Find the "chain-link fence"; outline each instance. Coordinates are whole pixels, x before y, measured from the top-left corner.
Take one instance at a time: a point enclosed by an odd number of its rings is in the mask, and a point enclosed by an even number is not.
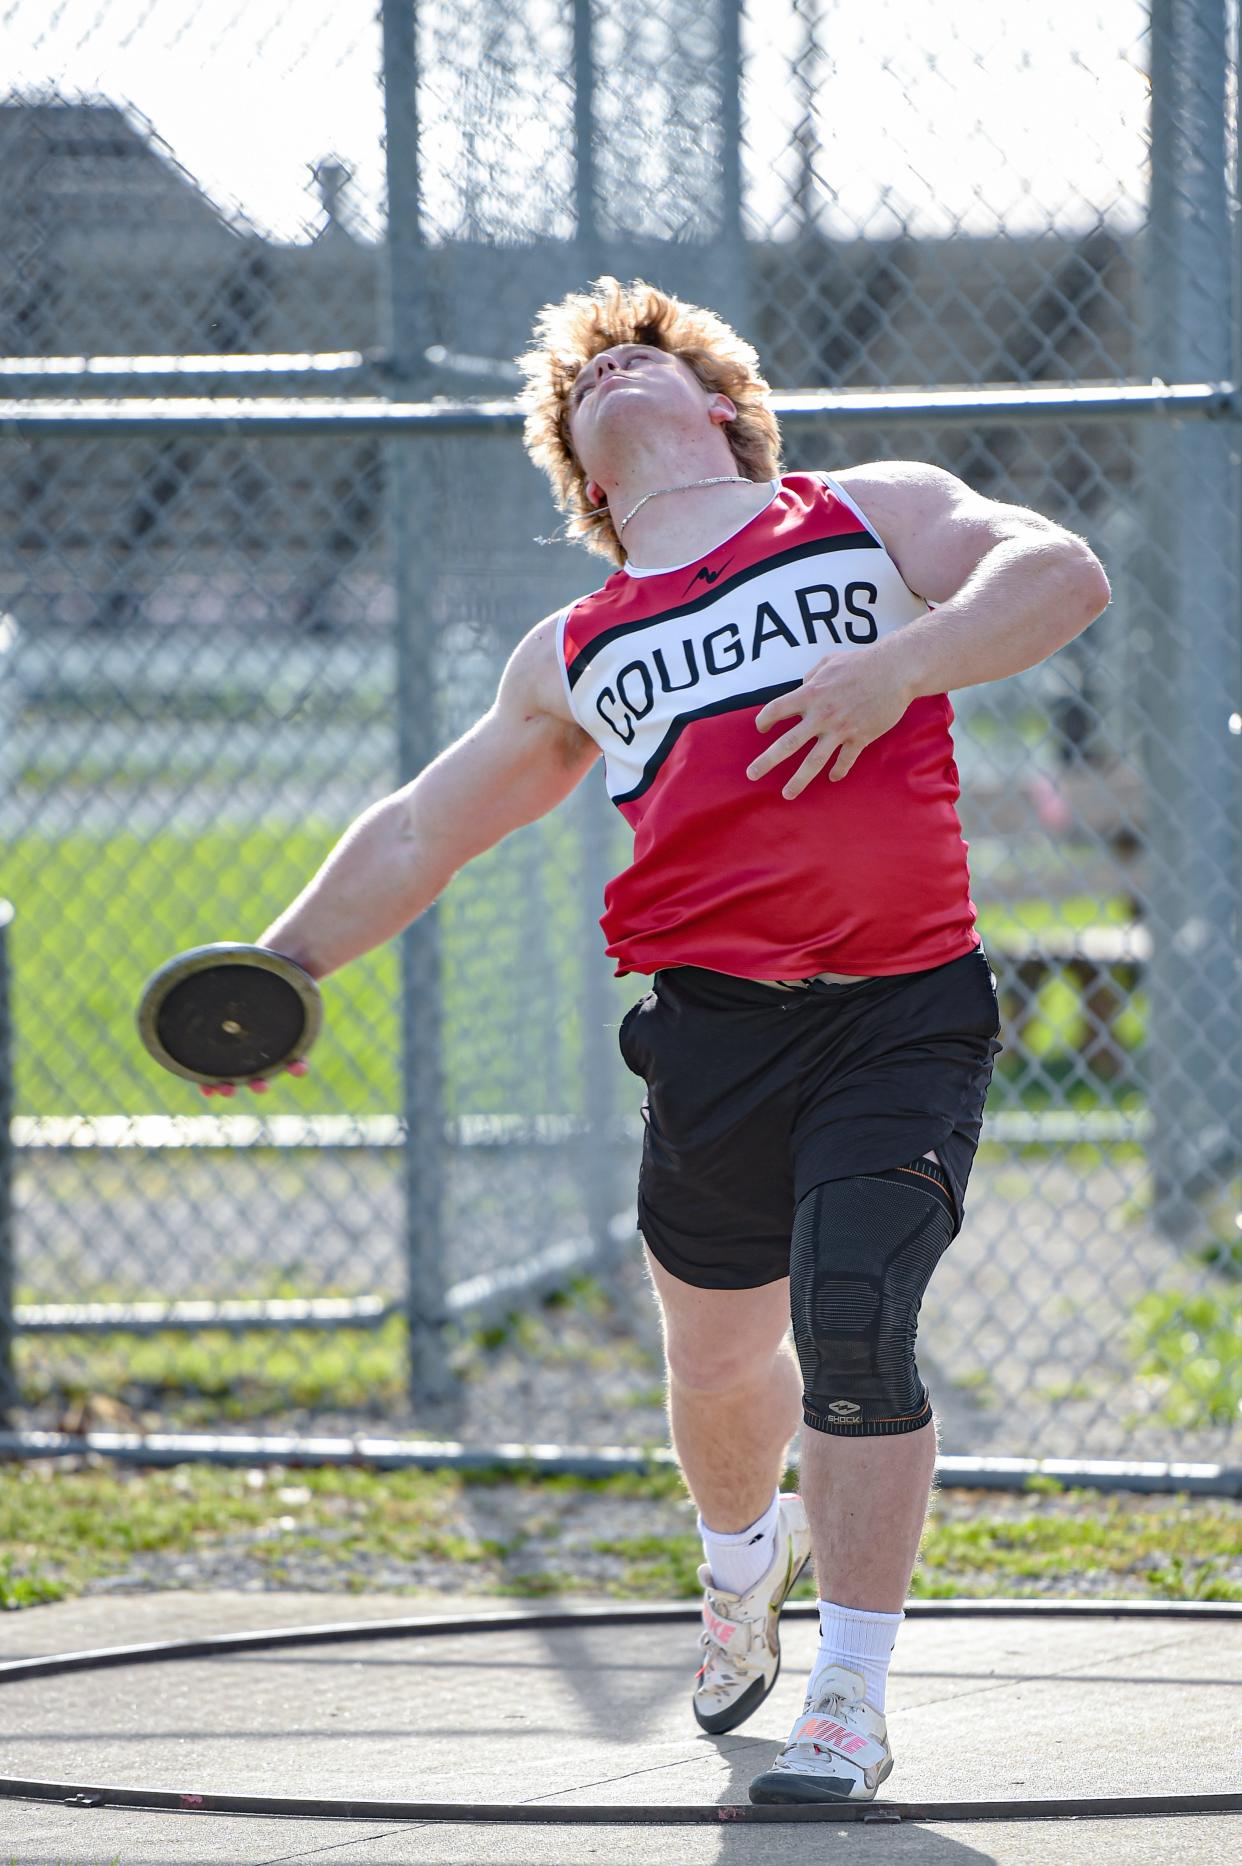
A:
[[[356,1428],[372,1422],[468,1441],[664,1442],[658,1329],[633,1230],[637,1088],[615,1054],[615,1029],[641,981],[610,979],[596,923],[602,882],[625,857],[598,780],[465,871],[407,937],[327,982],[328,1023],[308,1080],[220,1114],[148,1064],[132,1029],[142,979],[180,947],[259,933],[363,806],[412,773],[487,707],[507,651],[535,620],[601,581],[601,565],[566,545],[504,400],[539,306],[609,269],[714,305],[755,341],[782,402],[789,468],[923,457],[1085,534],[1111,573],[1114,605],[1082,638],[1032,674],[955,696],[964,831],[1006,1028],[965,1226],[925,1300],[919,1350],[951,1453],[1214,1458],[1230,1444],[1242,1401],[1238,843],[1242,657],[1238,556],[1236,7],[1214,0],[1021,10],[903,0],[668,0],[637,11],[606,0],[287,6],[110,8],[3,8],[0,49],[14,88],[0,103],[0,394],[11,398],[0,434],[0,787],[14,1028],[12,1152],[0,1174],[0,1360],[16,1424]],[[1139,403],[1088,390],[1151,382],[1204,387]],[[441,419],[383,425],[378,401],[441,405]],[[228,398],[282,398],[268,427]],[[803,394],[859,391],[846,413]],[[1038,384],[1022,408],[987,391]]]

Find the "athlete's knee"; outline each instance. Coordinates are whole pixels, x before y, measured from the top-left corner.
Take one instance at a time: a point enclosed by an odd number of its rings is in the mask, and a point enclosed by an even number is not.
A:
[[[783,1343],[788,1331],[788,1308],[782,1304],[784,1312],[777,1327],[764,1315],[756,1315],[748,1326],[748,1318],[739,1315],[730,1328],[665,1327],[665,1359],[670,1380],[681,1388],[699,1395],[719,1395],[763,1386],[772,1376],[774,1362],[780,1354],[789,1352]]]
[[[699,1395],[721,1395],[762,1386],[771,1377],[774,1363],[783,1347],[764,1339],[727,1345],[718,1338],[674,1338],[665,1341],[666,1366],[669,1376],[683,1390]]]
[[[946,1176],[918,1161],[905,1168],[824,1183],[802,1198],[795,1215],[791,1252],[791,1305],[794,1339],[804,1382],[804,1419],[811,1428],[838,1435],[887,1435],[917,1430],[932,1422],[931,1402],[916,1367],[915,1340],[919,1307],[933,1270],[954,1235],[955,1211]]]
[[[648,1269],[660,1312],[665,1359],[669,1375],[683,1387],[703,1394],[720,1393],[763,1383],[789,1331],[788,1287],[786,1280],[744,1289],[714,1289],[692,1285],[671,1274],[647,1248]]]

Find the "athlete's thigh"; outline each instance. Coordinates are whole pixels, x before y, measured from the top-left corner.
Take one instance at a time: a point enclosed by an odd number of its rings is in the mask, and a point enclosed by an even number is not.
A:
[[[735,1386],[747,1370],[756,1368],[777,1352],[790,1326],[790,1287],[787,1275],[753,1288],[727,1289],[704,1287],[685,1282],[668,1271],[646,1246],[647,1268],[661,1312],[668,1366],[683,1384],[704,1388]]]
[[[653,991],[628,1013],[621,1030],[621,1056],[647,1086],[637,1204],[639,1231],[667,1277],[717,1292],[746,1292],[788,1276],[790,1235],[794,1206],[789,1130],[796,1102],[798,1060],[790,1026],[781,1013],[781,996],[764,985],[689,968],[658,974]]]

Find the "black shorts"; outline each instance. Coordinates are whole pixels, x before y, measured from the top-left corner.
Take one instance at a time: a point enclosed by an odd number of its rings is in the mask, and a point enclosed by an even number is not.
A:
[[[618,1033],[622,1057],[648,1086],[638,1204],[640,1228],[655,1258],[677,1278],[702,1287],[727,1289],[757,1287],[787,1275],[794,1208],[810,1189],[827,1181],[899,1167],[934,1149],[950,1179],[957,1235],[1001,1027],[994,982],[982,947],[971,952],[932,970],[785,990],[691,966],[656,973],[652,991],[628,1011]]]

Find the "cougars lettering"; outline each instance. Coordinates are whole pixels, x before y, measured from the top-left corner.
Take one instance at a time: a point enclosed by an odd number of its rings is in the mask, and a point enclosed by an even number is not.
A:
[[[832,583],[814,583],[794,590],[797,620],[786,620],[768,599],[755,606],[753,625],[745,630],[736,621],[685,635],[675,647],[659,647],[628,662],[596,696],[594,709],[607,726],[625,746],[633,742],[635,722],[644,719],[654,706],[657,692],[668,694],[692,691],[705,681],[731,673],[747,662],[759,662],[771,644],[824,646],[867,645],[879,638],[874,608],[879,593],[874,583],[858,580],[847,582],[842,592]]]

